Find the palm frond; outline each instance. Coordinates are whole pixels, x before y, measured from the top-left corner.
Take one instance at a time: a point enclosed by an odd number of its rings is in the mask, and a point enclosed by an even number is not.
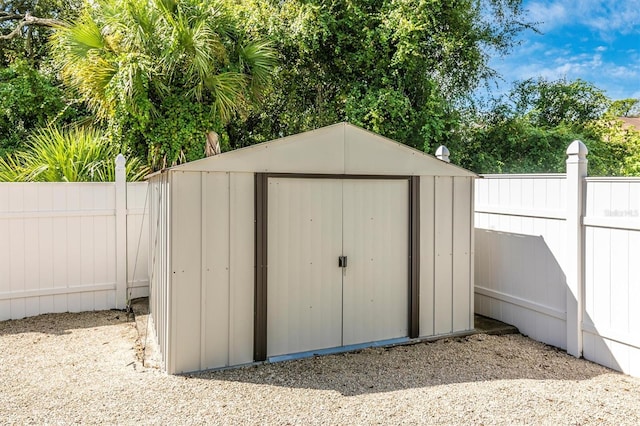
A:
[[[121,112],[135,116],[139,123],[149,122],[160,108],[164,99],[178,95],[186,97],[185,101],[200,103],[202,107],[211,109],[215,121],[226,122],[236,113],[246,111],[254,101],[260,100],[262,94],[268,88],[275,63],[276,54],[269,43],[261,41],[244,42],[245,38],[230,10],[232,2],[225,0],[92,0],[78,19],[66,27],[57,29],[52,39],[53,52],[64,82],[77,90],[99,119],[119,120]]]
[[[206,82],[207,87],[210,91],[213,97],[212,112],[224,121],[229,120],[237,109],[244,101],[244,95],[248,77],[244,74],[235,72],[225,72],[210,76]]]
[[[108,140],[104,133],[97,129],[89,127],[79,127],[65,130],[58,127],[49,126],[38,130],[30,136],[28,149],[17,153],[5,159],[0,159],[0,180],[7,181],[30,181],[49,182],[64,181],[69,182],[113,180],[115,176],[113,168],[115,158],[119,152],[119,148]],[[131,157],[127,164],[128,180],[138,180],[142,178],[149,172],[149,168],[139,159],[135,157]]]
[[[272,48],[270,43],[266,41],[257,41],[249,43],[240,49],[240,61],[244,66],[244,70],[250,77],[250,87],[252,96],[257,99],[264,90],[270,83],[272,70],[276,64],[277,52]]]

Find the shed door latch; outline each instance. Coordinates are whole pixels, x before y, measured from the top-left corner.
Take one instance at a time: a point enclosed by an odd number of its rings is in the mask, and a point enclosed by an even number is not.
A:
[[[342,268],[346,268],[347,266],[347,256],[339,256],[338,259],[338,266]]]

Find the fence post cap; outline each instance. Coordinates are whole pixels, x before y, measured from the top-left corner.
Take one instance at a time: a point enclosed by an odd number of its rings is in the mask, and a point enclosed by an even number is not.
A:
[[[437,149],[435,154],[438,159],[442,161],[449,162],[449,158],[450,152],[446,146],[442,145],[440,145]]]
[[[588,153],[588,149],[584,143],[582,141],[578,140],[574,140],[569,146],[566,151],[567,155],[572,156],[576,155],[580,158],[582,159],[586,158],[586,157]]]
[[[125,166],[126,160],[124,156],[120,153],[121,154],[118,154],[115,160],[116,167],[119,168],[124,168]]]
[[[450,153],[447,147],[443,145],[441,145],[437,148],[436,153],[436,155],[449,155]]]

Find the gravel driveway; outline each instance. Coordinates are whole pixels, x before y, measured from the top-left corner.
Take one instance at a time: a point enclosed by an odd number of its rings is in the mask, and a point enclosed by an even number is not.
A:
[[[140,362],[135,324],[121,312],[105,311],[76,314],[53,314],[15,321],[0,322],[0,423],[66,424],[70,423],[145,424],[517,424],[640,424],[640,381],[586,361],[574,359],[562,352],[519,335],[492,336],[480,335],[388,349],[370,349],[359,352],[190,376],[168,376],[156,369],[143,367]]]

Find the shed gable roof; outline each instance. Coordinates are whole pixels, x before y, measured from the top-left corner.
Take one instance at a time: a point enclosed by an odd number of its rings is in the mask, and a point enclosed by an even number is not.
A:
[[[242,172],[340,174],[405,175],[470,176],[477,176],[468,170],[443,162],[432,156],[348,123],[340,123],[318,129],[278,139],[180,165],[170,169],[178,171],[219,171]]]

